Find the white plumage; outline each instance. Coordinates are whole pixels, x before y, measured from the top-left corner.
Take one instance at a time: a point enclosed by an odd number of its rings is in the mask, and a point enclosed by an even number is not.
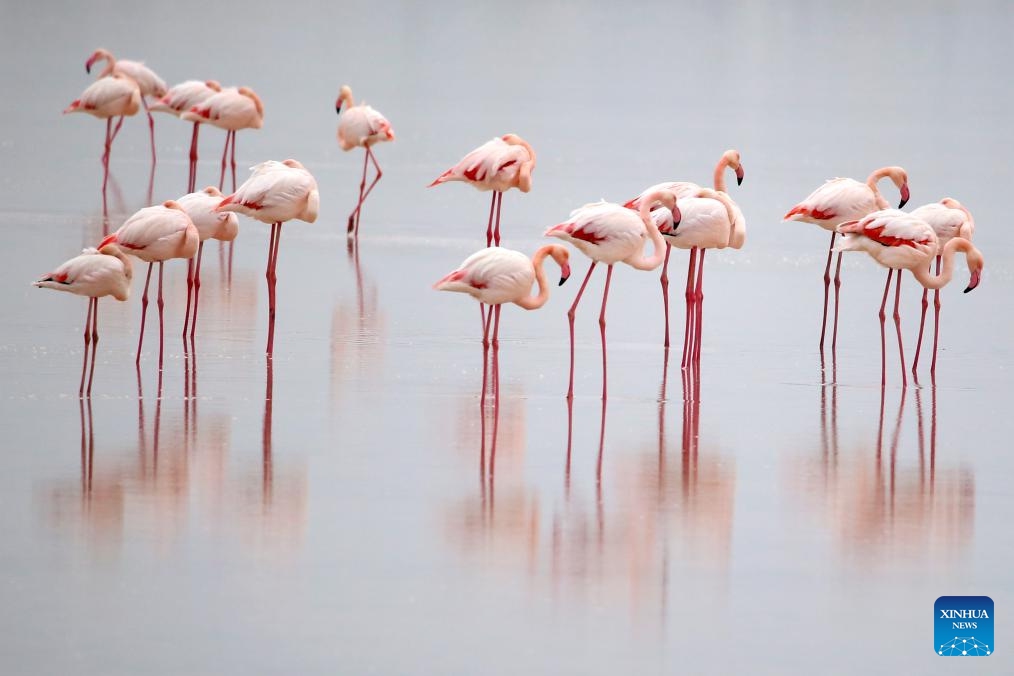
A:
[[[296,219],[311,223],[316,220],[319,208],[319,193],[317,183],[313,176],[296,160],[289,159],[282,162],[267,161],[253,167],[251,176],[231,195],[222,200],[216,209],[220,211],[235,211],[265,223],[283,222]]]

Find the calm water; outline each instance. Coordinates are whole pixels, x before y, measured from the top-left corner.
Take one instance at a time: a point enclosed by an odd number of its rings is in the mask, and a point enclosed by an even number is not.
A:
[[[694,3],[678,11],[666,4],[597,9],[569,3],[510,4],[496,10],[410,3],[260,3],[141,8],[100,2],[78,7],[5,6],[2,126],[4,256],[0,363],[4,443],[0,452],[0,648],[6,673],[79,674],[344,673],[950,673],[955,667],[932,654],[932,605],[938,595],[989,594],[997,605],[997,654],[976,664],[977,672],[1011,672],[1009,605],[1014,598],[1011,477],[1014,254],[1004,209],[1013,139],[1005,65],[1014,60],[1009,34],[1014,14],[1006,3]],[[102,235],[99,121],[59,113],[89,83],[81,64],[98,45],[146,61],[171,83],[194,77],[251,85],[266,101],[265,129],[238,134],[239,164],[296,156],[318,177],[323,199],[319,222],[286,226],[280,252],[278,329],[270,400],[265,357],[267,227],[244,219],[230,284],[214,245],[208,251],[197,354],[185,358],[179,341],[185,266],[167,265],[167,359],[161,400],[157,396],[155,339],[147,343],[139,381],[132,362],[140,304],[102,301],[95,395],[89,407],[76,399],[85,301],[30,288],[27,283]],[[540,151],[533,192],[504,197],[505,245],[531,252],[544,229],[587,200],[624,199],[665,177],[707,181],[722,149],[741,149],[747,180],[733,193],[749,220],[746,249],[709,255],[704,351],[698,396],[672,359],[664,392],[658,276],[618,267],[609,297],[609,407],[601,406],[597,315],[602,279],[593,280],[578,316],[578,381],[568,456],[566,309],[578,287],[572,280],[540,312],[504,309],[499,412],[479,409],[482,358],[474,302],[429,288],[480,244],[489,197],[459,185],[422,187],[470,148],[507,130],[522,134]],[[887,390],[880,390],[877,308],[883,273],[859,255],[846,261],[837,373],[823,371],[816,348],[826,235],[809,225],[781,223],[784,211],[830,175],[861,177],[887,163],[908,168],[914,206],[951,195],[971,206],[987,263],[981,288],[962,296],[963,276],[945,291],[938,387],[900,389],[893,348]],[[345,251],[344,219],[354,203],[362,156],[337,149],[333,100],[343,82],[391,118],[399,139],[377,150],[385,175],[365,208],[358,261]],[[147,126],[132,118],[113,148],[110,227],[147,202]],[[154,200],[178,196],[185,183],[189,126],[158,116]],[[202,133],[200,186],[216,181],[221,132]],[[681,342],[685,255],[672,263],[674,340]],[[919,294],[908,276],[903,319],[911,353]]]

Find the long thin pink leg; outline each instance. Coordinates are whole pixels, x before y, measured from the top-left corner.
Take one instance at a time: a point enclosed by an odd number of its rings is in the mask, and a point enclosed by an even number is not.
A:
[[[607,268],[607,273],[599,319],[602,355],[602,399],[606,401],[607,395],[607,361],[606,338],[606,324],[605,315],[609,289],[613,268],[613,264],[609,264]]]
[[[187,295],[185,312],[185,316],[182,333],[182,337],[184,345],[184,352],[186,352],[187,345],[186,344],[191,315],[191,311],[193,299],[194,276],[195,260],[192,258],[187,260]]]
[[[108,182],[110,154],[111,154],[112,134],[112,118],[110,117],[107,122],[104,150],[102,157],[103,173],[104,171],[102,187],[103,203],[105,212],[107,186]]]
[[[492,246],[493,234],[493,227],[497,192],[493,191],[492,193],[490,209],[486,235],[486,246],[488,247]]]
[[[232,131],[227,131],[226,136],[221,163],[221,168],[219,187],[220,192],[224,187],[227,163],[228,152],[233,133]]]
[[[362,207],[369,195],[381,178],[383,173],[375,156],[372,152],[372,148],[367,145],[366,150],[367,157],[372,163],[376,173],[370,184],[366,189],[362,196],[361,202],[357,209],[355,227],[355,233],[358,237],[358,231],[361,218]]]
[[[829,297],[830,275],[830,269],[836,232],[832,232],[830,244],[823,278],[824,286],[824,298],[822,324],[819,347],[822,351],[824,346],[827,318],[827,314]]]
[[[141,299],[142,309],[140,330],[139,335],[139,339],[136,357],[135,364],[139,365],[144,336],[146,313],[148,305],[148,291],[152,274],[153,263],[149,263],[148,270],[146,277],[143,294]]]
[[[236,158],[236,131],[232,131],[231,156],[232,191],[232,192],[236,192],[236,171],[237,167]]]
[[[200,273],[204,243],[202,240],[199,245],[198,252],[194,269],[193,309],[193,313],[190,330],[190,336],[191,346],[194,345],[196,331],[200,290],[201,286],[200,277]]]
[[[487,388],[487,382],[488,362],[489,356],[488,352],[489,348],[489,335],[490,323],[487,319],[484,305],[480,303],[480,311],[482,318],[482,332],[483,360],[482,387],[480,401],[480,407],[484,406]]]
[[[692,338],[694,323],[694,285],[696,266],[697,248],[695,247],[690,250],[685,296],[686,302],[686,314],[683,351],[681,364],[681,368],[686,368],[690,357],[690,349]]]
[[[91,323],[92,336],[92,349],[91,364],[86,391],[87,396],[90,398],[91,394],[96,360],[98,340],[99,341],[97,326],[97,316],[98,298],[92,299],[93,307]]]
[[[839,304],[841,280],[840,273],[843,253],[838,252],[834,278],[833,282],[834,286],[834,308],[833,319],[832,342],[832,353],[836,353],[837,336],[839,312]]]
[[[112,135],[110,140],[111,144],[115,139],[119,132],[122,127],[124,120],[124,116],[119,116],[116,125],[113,129]]]
[[[500,225],[502,204],[503,192],[498,191],[495,192],[496,206],[496,212],[493,239],[495,246],[500,246],[501,237],[500,234]]]
[[[492,341],[491,339],[493,370],[492,376],[493,384],[493,399],[494,411],[499,406],[499,369],[498,362],[500,314],[502,306],[500,303],[492,307],[493,321]],[[494,423],[494,445],[496,437],[496,423]]]
[[[897,276],[894,309],[893,316],[896,326],[902,374],[902,381],[903,387],[907,387],[907,370],[905,366],[903,343],[901,328],[901,318],[899,310],[900,298],[900,289],[902,278],[902,271],[899,270]]]
[[[575,338],[574,325],[577,307],[583,294],[594,269],[597,265],[597,261],[592,261],[587,274],[572,305],[567,314],[569,323],[570,345],[570,355],[569,384],[567,396],[567,400],[572,400],[573,396],[575,353]]]
[[[928,307],[928,298],[929,290],[925,287],[922,294],[921,307],[920,322],[912,368],[912,372],[914,380],[918,385],[918,375],[917,371],[921,352],[921,346],[924,334],[925,323]],[[932,273],[932,263],[929,268]]]
[[[354,235],[356,231],[357,219],[364,197],[366,182],[366,175],[369,159],[368,153],[364,152],[364,157],[361,180],[359,188],[359,195],[356,206],[348,216],[347,227],[347,235]]]
[[[79,391],[79,399],[84,396],[86,374],[88,362],[90,342],[91,342],[91,328],[94,303],[95,298],[89,298],[86,318],[86,322],[83,334],[84,342],[83,361]]]
[[[275,289],[277,277],[276,272],[277,259],[280,241],[281,229],[281,222],[273,224],[273,229],[276,233],[272,240],[272,252],[269,262],[268,284],[269,288],[269,325],[267,351],[267,355],[273,355],[273,344],[276,309],[276,300]]]
[[[189,155],[189,160],[188,193],[194,191],[196,187],[196,173],[198,158],[198,140],[200,123],[194,121],[193,128],[191,145]]]
[[[704,297],[703,290],[703,280],[705,257],[706,249],[701,249],[697,273],[697,281],[695,287],[695,303],[696,325],[694,333],[693,358],[693,363],[699,363],[701,350],[702,336],[702,327],[703,301]]]
[[[665,323],[664,332],[664,347],[669,349],[670,343],[669,320],[669,286],[668,267],[671,250],[671,245],[666,243],[666,252],[661,272],[660,281],[664,306],[664,319]]]
[[[148,119],[150,134],[150,139],[152,162],[153,166],[156,162],[156,153],[154,131],[154,120],[148,105],[147,99],[142,96],[142,102],[146,112]]]
[[[159,372],[163,371],[164,351],[164,310],[163,287],[163,274],[164,262],[160,260],[159,265],[158,294],[157,297],[157,305],[159,317],[160,331],[159,356]]]
[[[941,304],[940,297],[940,289],[934,290],[934,324],[933,353],[931,361],[931,380],[935,385],[935,372],[937,360],[937,355],[939,328],[939,320]],[[936,260],[936,274],[939,276],[941,269],[941,258],[939,255]]]
[[[893,269],[889,269],[882,302],[879,313],[880,326],[881,332],[882,364],[882,389],[886,384],[886,344],[885,323],[886,315],[885,311],[893,273]]]

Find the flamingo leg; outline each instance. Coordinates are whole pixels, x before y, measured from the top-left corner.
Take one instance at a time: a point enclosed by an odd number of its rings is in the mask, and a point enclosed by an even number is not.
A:
[[[901,318],[899,310],[900,298],[900,290],[902,273],[899,269],[897,276],[894,307],[893,316],[896,327],[901,365],[902,375],[902,381],[903,387],[907,387],[907,372],[905,365],[903,343],[901,328]]]
[[[150,133],[150,141],[152,162],[153,166],[156,162],[156,153],[154,131],[154,119],[149,108],[146,97],[142,96],[142,102],[147,115]]]
[[[935,372],[937,360],[937,354],[939,330],[939,320],[941,304],[940,297],[940,289],[934,290],[934,334],[932,351],[933,351],[930,370],[931,374],[931,380],[935,385]],[[936,273],[939,277],[941,269],[941,258],[939,255],[936,260]]]
[[[109,163],[112,139],[112,117],[107,119],[106,133],[104,147],[104,151],[101,160],[104,172],[102,188],[104,202],[105,200],[106,190],[108,181]]]
[[[492,350],[493,372],[492,376],[493,382],[493,399],[494,411],[499,406],[499,366],[498,361],[500,316],[502,305],[498,304],[490,308],[493,316]],[[495,445],[496,435],[496,422],[494,422],[494,437],[493,442]]]
[[[697,273],[697,281],[695,287],[695,297],[696,325],[694,333],[693,358],[693,363],[699,363],[700,357],[702,338],[702,334],[703,292],[703,285],[704,261],[706,249],[701,249],[699,263]]]
[[[358,217],[364,197],[366,182],[366,175],[369,159],[368,153],[364,152],[364,157],[362,173],[359,189],[359,197],[357,201],[357,205],[349,215],[347,223],[347,236],[354,236],[356,232],[357,228]]]
[[[363,195],[362,200],[364,202],[382,177],[383,173],[372,151],[372,147],[367,147],[366,152],[368,157],[373,164],[375,172],[375,176]],[[358,231],[362,205],[360,205],[356,220],[356,235],[358,235]]]
[[[917,370],[920,357],[921,347],[924,334],[925,323],[928,307],[928,298],[929,290],[925,287],[922,294],[921,307],[920,322],[912,368],[912,372],[914,380],[918,385],[918,377]],[[932,273],[933,267],[931,263],[928,270]]]
[[[86,395],[90,398],[91,394],[97,353],[97,345],[99,340],[97,328],[97,317],[98,297],[92,300],[93,307],[91,319],[91,327],[92,349],[91,363],[86,391]]]
[[[161,373],[163,369],[164,353],[164,310],[163,287],[163,277],[164,261],[159,261],[159,277],[158,282],[157,305],[159,317],[160,331],[159,356],[159,372]]]
[[[237,166],[235,154],[236,152],[236,133],[235,129],[232,133],[231,156],[232,191],[232,192],[236,192],[236,170]]]
[[[200,278],[200,270],[201,266],[204,242],[202,240],[199,244],[198,253],[196,257],[196,262],[194,268],[194,272],[193,311],[193,315],[190,330],[190,336],[191,346],[193,347],[195,339],[198,311],[199,298],[201,285]]]
[[[502,204],[503,192],[498,190],[495,194],[496,204],[496,212],[494,229],[493,234],[493,239],[495,246],[500,246],[501,237],[500,234],[500,224]]]
[[[685,296],[686,302],[686,314],[683,351],[681,364],[681,368],[687,368],[690,355],[690,350],[693,328],[694,287],[693,286],[695,276],[697,253],[697,248],[695,247],[690,250]]]
[[[882,389],[886,384],[886,346],[885,323],[886,316],[885,311],[893,273],[893,269],[889,269],[882,302],[879,313],[881,339],[882,357]]]
[[[79,398],[83,398],[85,389],[85,380],[88,362],[89,350],[91,338],[91,334],[90,330],[92,321],[92,316],[95,299],[89,297],[88,308],[86,318],[86,322],[83,334],[84,342],[83,361],[79,391]]]
[[[567,396],[568,401],[573,400],[574,367],[575,361],[575,339],[574,324],[577,307],[583,294],[594,269],[597,265],[597,261],[592,261],[587,274],[576,296],[574,301],[567,314],[569,323],[570,351],[569,386]]]
[[[276,294],[275,289],[277,277],[276,276],[276,267],[282,224],[279,222],[272,225],[274,235],[271,242],[272,250],[269,258],[268,269],[269,309],[269,324],[267,350],[267,355],[273,355],[273,344],[276,309]]]
[[[480,303],[480,310],[482,321],[483,368],[482,387],[480,401],[480,407],[484,406],[487,387],[489,337],[490,323],[487,319],[485,305]]]
[[[144,335],[146,314],[148,305],[148,293],[152,272],[153,263],[149,263],[148,270],[142,295],[141,302],[142,308],[140,330],[135,364],[139,365]]]
[[[836,353],[837,333],[838,327],[839,307],[839,303],[841,280],[840,273],[843,253],[838,252],[834,278],[833,282],[834,286],[834,307],[833,318],[832,341],[832,354]]]
[[[187,260],[187,294],[184,323],[182,333],[182,337],[184,345],[184,352],[186,352],[187,345],[186,342],[191,314],[193,294],[195,260],[192,258]]]
[[[199,127],[200,123],[194,122],[193,127],[192,138],[189,155],[189,161],[188,192],[193,192],[196,187],[196,173],[198,157],[198,145]]]
[[[602,357],[602,365],[603,369],[602,376],[602,398],[604,402],[607,398],[607,361],[606,338],[606,322],[605,315],[609,289],[613,268],[613,264],[609,264],[607,268],[607,274],[603,294],[601,309],[599,319],[601,341]]]
[[[492,245],[493,235],[493,226],[496,202],[497,192],[493,190],[492,195],[486,235],[486,246],[489,247]]]
[[[122,127],[124,120],[124,116],[119,116],[116,126],[113,129],[112,134],[110,139],[110,143],[112,143]]]
[[[227,162],[228,152],[232,138],[233,132],[227,130],[221,163],[220,181],[218,187],[220,191],[224,188]]]
[[[671,245],[666,243],[666,252],[661,272],[660,281],[664,306],[664,347],[668,349],[670,345],[669,324],[669,286],[668,267],[671,250]],[[668,350],[665,354],[668,355]]]
[[[837,232],[832,232],[823,279],[824,287],[824,301],[823,308],[822,325],[819,344],[819,348],[823,350],[825,339],[829,296],[830,276],[830,269],[833,252],[833,247]]]

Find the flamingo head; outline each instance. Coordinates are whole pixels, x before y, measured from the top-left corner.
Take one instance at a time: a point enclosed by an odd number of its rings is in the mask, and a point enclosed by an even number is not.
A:
[[[86,68],[86,73],[91,73],[91,69],[95,62],[102,60],[110,60],[111,54],[106,50],[101,48],[95,50],[86,62],[85,66]]]
[[[571,271],[569,263],[569,251],[564,247],[556,245],[551,245],[550,254],[554,260],[561,268],[561,277],[558,286],[562,286],[567,281],[571,275]]]
[[[351,88],[347,85],[343,85],[340,90],[338,98],[335,105],[336,112],[339,116],[345,108],[351,105],[352,97]]]
[[[737,181],[737,185],[741,185],[744,177],[744,173],[741,161],[741,157],[739,151],[734,149],[729,149],[723,153],[723,159],[727,165],[735,171]]]
[[[974,246],[970,246],[966,253],[966,257],[970,274],[970,278],[968,286],[964,290],[964,294],[973,290],[979,285],[984,264],[984,260],[982,255]]]
[[[910,191],[907,181],[899,187],[901,197],[899,205],[899,209],[904,207],[910,198]]]

